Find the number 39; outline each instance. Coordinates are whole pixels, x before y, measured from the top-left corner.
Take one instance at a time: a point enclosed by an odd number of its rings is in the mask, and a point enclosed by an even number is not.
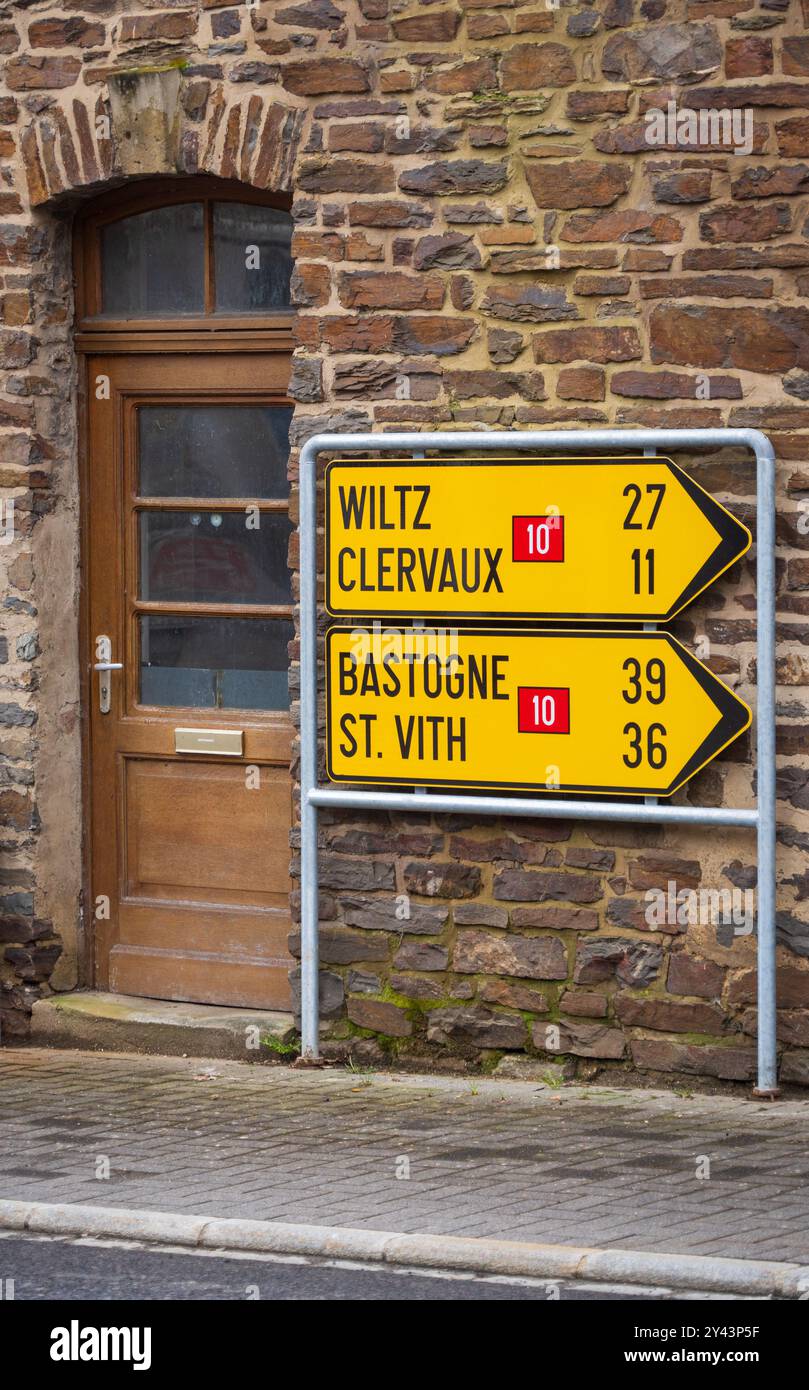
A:
[[[622,670],[628,673],[628,688],[621,691],[625,703],[636,704],[645,692],[647,702],[657,705],[664,701],[666,693],[666,672],[664,662],[657,658],[647,661],[644,674],[647,688],[643,691],[641,675],[642,671],[641,662],[634,657],[630,657],[623,663]]]

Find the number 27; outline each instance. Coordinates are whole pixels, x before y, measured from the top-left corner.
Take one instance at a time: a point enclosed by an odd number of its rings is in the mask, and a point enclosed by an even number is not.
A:
[[[649,483],[645,485],[645,492],[654,498],[648,521],[635,520],[635,516],[642,499],[643,493],[639,484],[631,483],[624,488],[622,496],[632,498],[626,517],[623,523],[623,529],[632,530],[653,529],[659,513],[666,490],[666,483]]]

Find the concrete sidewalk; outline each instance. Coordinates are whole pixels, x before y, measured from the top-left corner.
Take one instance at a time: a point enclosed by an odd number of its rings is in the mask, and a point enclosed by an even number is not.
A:
[[[809,1155],[806,1142],[809,1101],[758,1102],[741,1095],[714,1097],[576,1087],[554,1089],[533,1083],[354,1073],[341,1069],[309,1071],[129,1054],[105,1055],[23,1048],[0,1050],[0,1198],[29,1202],[65,1203],[390,1232],[482,1238],[809,1264]]]

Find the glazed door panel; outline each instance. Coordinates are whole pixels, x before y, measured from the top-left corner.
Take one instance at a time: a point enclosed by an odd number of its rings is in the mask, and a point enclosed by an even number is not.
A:
[[[291,402],[287,400],[288,354],[154,354],[87,356],[88,493],[86,555],[91,783],[91,869],[97,985],[121,993],[249,1007],[289,1009],[289,836],[292,812],[287,647],[292,638],[287,462]]]

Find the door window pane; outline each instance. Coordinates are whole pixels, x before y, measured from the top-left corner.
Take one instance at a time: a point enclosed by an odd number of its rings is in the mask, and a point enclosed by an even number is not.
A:
[[[204,224],[202,203],[186,203],[151,210],[108,224],[101,230],[102,314],[129,317],[157,315],[200,314],[204,312]]]
[[[291,602],[291,587],[287,556],[291,524],[286,514],[258,513],[252,509],[247,512],[202,512],[180,511],[140,514],[141,567],[141,599],[170,602],[281,604]]]
[[[287,647],[293,636],[293,623],[285,619],[270,620],[150,615],[140,617],[141,678],[140,702],[145,705],[229,709],[286,710],[289,704]]]
[[[290,307],[290,297],[292,217],[288,212],[259,205],[222,202],[213,206],[214,257],[217,312],[240,313],[265,311]]]
[[[292,408],[236,405],[190,406],[144,406],[139,409],[140,494],[147,497],[252,498],[285,498],[288,494],[287,466]]]

